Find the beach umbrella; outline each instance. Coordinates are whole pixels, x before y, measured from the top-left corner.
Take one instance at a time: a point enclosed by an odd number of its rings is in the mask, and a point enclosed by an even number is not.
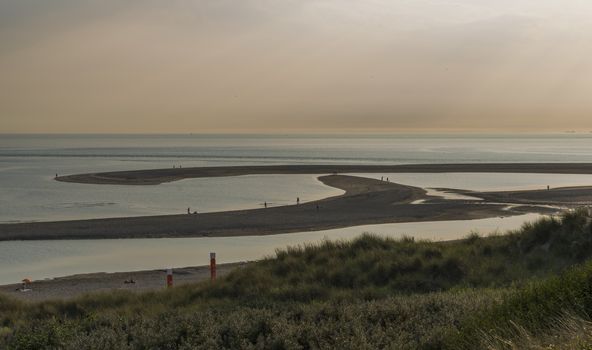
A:
[[[27,284],[32,283],[31,279],[29,278],[24,278],[22,281],[22,282]]]

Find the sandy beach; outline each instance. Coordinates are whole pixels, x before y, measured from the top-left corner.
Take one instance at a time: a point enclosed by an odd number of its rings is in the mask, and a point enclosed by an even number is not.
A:
[[[116,290],[135,292],[143,292],[159,290],[166,288],[166,270],[147,270],[139,271],[108,273],[96,273],[80,274],[44,280],[36,280],[29,285],[30,291],[20,292],[21,284],[0,285],[0,293],[22,300],[31,301],[40,301],[54,299],[68,299],[90,293],[98,293]],[[210,271],[209,266],[199,266],[195,267],[174,268],[173,276],[174,286],[178,286],[210,280]],[[248,263],[246,262],[219,264],[216,271],[218,277],[223,277],[231,271]],[[136,283],[125,283],[132,280]]]
[[[559,210],[548,206],[576,206],[588,202],[592,197],[592,189],[588,187],[545,190],[504,192],[472,192],[460,190],[444,189],[448,191],[469,194],[484,200],[448,200],[427,195],[425,189],[372,179],[345,175],[327,175],[319,178],[324,184],[346,191],[343,195],[297,205],[211,213],[132,217],[50,222],[43,222],[0,225],[0,240],[81,239],[178,237],[219,237],[274,234],[332,229],[360,225],[425,221],[465,220],[517,215],[528,213],[550,213]]]

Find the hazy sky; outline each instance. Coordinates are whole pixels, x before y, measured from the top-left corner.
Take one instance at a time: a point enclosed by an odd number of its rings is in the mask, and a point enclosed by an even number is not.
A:
[[[367,131],[467,130],[484,131],[541,131],[592,130],[592,1],[581,0],[169,0],[0,0],[0,132],[166,132]]]

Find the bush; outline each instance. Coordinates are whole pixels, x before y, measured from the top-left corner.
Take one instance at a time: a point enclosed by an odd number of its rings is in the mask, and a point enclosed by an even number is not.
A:
[[[592,253],[592,227],[583,212],[575,211],[559,219],[549,218],[527,225],[511,234],[482,237],[473,234],[466,241],[446,242],[416,241],[409,237],[397,240],[365,234],[351,241],[325,241],[319,244],[290,247],[277,251],[276,255],[234,271],[214,284],[206,283],[185,286],[163,291],[141,294],[114,292],[90,295],[72,300],[37,303],[22,303],[0,296],[0,349],[146,349],[241,348],[245,349],[378,348],[417,349],[470,348],[470,344],[488,345],[492,338],[484,337],[485,333],[497,338],[517,342],[516,324],[526,333],[538,336],[549,331],[554,321],[564,316],[566,312],[585,321],[592,312],[592,264],[572,269],[560,277],[552,277],[570,266],[589,259]]]

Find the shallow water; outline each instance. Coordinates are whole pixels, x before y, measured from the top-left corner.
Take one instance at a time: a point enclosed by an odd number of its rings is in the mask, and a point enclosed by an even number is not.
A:
[[[50,178],[40,179],[31,179],[26,176],[16,185],[3,189],[0,201],[0,222],[41,221],[148,215],[175,214],[186,213],[188,206],[192,211],[206,212],[253,208],[262,207],[265,201],[271,206],[293,204],[298,196],[302,202],[315,200],[342,194],[342,190],[323,185],[314,175],[250,175],[235,177],[189,179],[153,186],[90,185],[58,182]]]
[[[541,216],[534,214],[522,215],[522,216],[464,221],[449,221],[371,225],[321,231],[263,236],[189,238],[78,240],[48,241],[20,241],[0,242],[0,284],[16,283],[25,277],[40,279],[82,273],[128,271],[204,265],[209,264],[209,252],[216,252],[218,263],[254,260],[273,255],[276,249],[292,245],[320,242],[324,239],[350,239],[366,232],[391,237],[413,236],[417,239],[448,240],[466,237],[470,232],[475,231],[485,234],[519,228],[526,221],[531,221]]]
[[[348,164],[458,163],[469,162],[592,162],[592,135],[279,135],[275,136],[265,135],[0,135],[0,222],[38,221],[181,213],[189,208],[203,212],[259,207],[264,201],[280,205],[292,203],[298,196],[304,201],[339,194],[338,190],[325,187],[311,175],[273,176],[254,176],[208,179],[192,179],[156,186],[115,186],[60,183],[52,180],[56,173],[60,175],[91,172],[194,166],[299,164],[335,163]],[[372,177],[388,176],[391,181],[423,187],[447,187],[480,190],[491,190],[592,184],[592,176],[582,175],[512,174],[367,174]]]

